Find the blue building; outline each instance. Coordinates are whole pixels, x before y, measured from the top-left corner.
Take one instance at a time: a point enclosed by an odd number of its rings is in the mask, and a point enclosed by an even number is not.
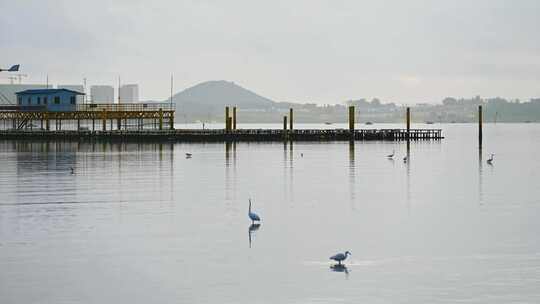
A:
[[[40,106],[49,111],[76,111],[77,95],[84,95],[84,93],[79,92],[66,89],[32,89],[30,90],[16,92],[17,100],[18,105],[23,109],[27,109],[29,110],[34,106]]]

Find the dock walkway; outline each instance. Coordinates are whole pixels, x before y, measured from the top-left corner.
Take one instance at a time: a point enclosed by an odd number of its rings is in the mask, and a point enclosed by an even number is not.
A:
[[[359,141],[368,140],[387,140],[391,141],[408,140],[439,140],[443,138],[441,129],[395,129],[357,129],[352,132],[347,129],[301,129],[295,130],[271,129],[238,129],[234,130],[216,129],[205,129],[147,130],[120,130],[94,131],[60,130],[56,131],[36,130],[15,130],[0,130],[0,139],[32,139],[55,140],[67,139],[84,140],[144,141],[156,141],[203,142],[246,141],[252,142],[279,141],[287,140],[294,141],[324,141],[355,140]]]

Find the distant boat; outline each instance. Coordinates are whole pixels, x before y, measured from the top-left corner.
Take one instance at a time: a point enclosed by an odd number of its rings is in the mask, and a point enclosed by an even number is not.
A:
[[[368,121],[364,124],[368,125],[372,125],[373,123],[369,121]]]
[[[434,122],[432,121],[426,121],[426,124],[434,124]]]
[[[323,124],[328,125],[332,125],[332,123],[330,122],[326,122]]]

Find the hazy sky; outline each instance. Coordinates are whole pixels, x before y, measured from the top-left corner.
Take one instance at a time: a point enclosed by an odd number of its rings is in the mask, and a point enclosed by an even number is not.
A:
[[[395,1],[318,1],[314,0],[296,1],[200,1],[28,1],[0,0],[0,66],[21,63],[23,72],[30,75],[29,82],[44,83],[47,72],[52,83],[81,83],[84,76],[90,84],[115,84],[120,74],[124,83],[139,83],[141,99],[164,99],[169,95],[170,74],[174,73],[175,91],[209,80],[229,80],[277,101],[336,103],[349,99],[379,97],[385,101],[408,102],[439,102],[444,96],[500,96],[512,98],[540,97],[540,0],[423,1],[419,0]]]

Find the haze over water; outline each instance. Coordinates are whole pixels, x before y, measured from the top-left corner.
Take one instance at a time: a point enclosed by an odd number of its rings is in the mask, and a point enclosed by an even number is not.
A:
[[[410,142],[410,162],[401,161],[407,152],[405,142],[328,142],[205,144],[158,143],[130,144],[56,142],[0,141],[0,303],[404,303],[540,303],[540,186],[540,124],[485,124],[483,150],[479,154],[476,125],[466,125],[434,125],[443,129],[444,140]],[[328,257],[346,249],[353,254],[346,262],[347,272],[333,271]],[[250,196],[255,210],[262,218],[260,227],[251,231],[247,211]],[[493,165],[485,163],[490,153],[496,153]],[[384,157],[396,150],[394,161]],[[185,152],[194,153],[191,159],[185,159]]]

